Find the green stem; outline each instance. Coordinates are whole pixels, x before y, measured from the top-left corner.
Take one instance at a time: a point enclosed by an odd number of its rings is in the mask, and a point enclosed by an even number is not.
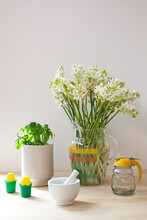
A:
[[[106,105],[104,113],[102,117],[101,127],[103,128],[105,125],[105,117],[107,113],[107,110],[110,104],[110,103],[109,101],[107,105]]]
[[[89,138],[90,140],[89,142],[90,144],[92,139],[93,137],[94,132],[93,134],[95,127],[99,128],[99,122],[100,118],[99,118],[101,111],[101,110],[103,106],[104,102],[102,101],[100,106],[99,111],[97,115],[97,117],[91,129],[90,128],[90,133]],[[96,126],[96,125],[98,121],[98,126]]]
[[[107,114],[106,114],[104,119],[105,123],[105,125],[108,120],[110,116],[115,110],[115,109],[118,104],[118,102],[113,103],[115,104],[110,103],[111,107],[110,105],[109,111],[107,111]]]
[[[82,110],[84,123],[84,127],[87,128],[87,124],[85,116],[85,112],[84,103],[82,103]]]
[[[89,128],[91,129],[94,122],[96,118],[95,119],[97,112],[100,101],[100,98],[97,102],[94,114],[94,116]]]
[[[118,110],[105,124],[105,126],[116,116],[119,112]]]
[[[75,117],[73,109],[71,102],[71,101],[70,97],[69,100],[63,93],[64,98],[66,102],[66,105],[63,106],[66,107],[67,112],[68,111],[72,118],[74,118]]]
[[[80,113],[80,110],[77,103],[76,100],[73,100],[73,102],[75,105],[76,106],[76,109],[75,109],[75,107],[74,108],[75,112],[77,108],[77,112],[78,112],[79,118],[80,121],[82,122],[80,123],[82,125],[82,127],[85,127],[83,126],[83,119],[82,119],[81,113]],[[74,106],[74,105],[73,105]]]
[[[91,110],[90,114],[91,116],[91,122],[93,119],[93,102],[92,95],[92,91],[90,91],[90,98]]]
[[[92,127],[92,129],[95,128],[95,127],[97,123],[98,122],[99,122],[100,117],[99,117],[101,112],[102,106],[103,108],[104,101],[102,101],[100,107],[95,121]],[[97,127],[99,127],[98,125]]]
[[[74,122],[73,118],[72,120],[68,113],[68,111],[67,111],[65,106],[62,105],[61,107],[62,107],[67,115],[71,122]]]
[[[87,96],[85,99],[85,111],[87,115],[87,119],[89,123],[88,117],[88,113],[87,104]]]
[[[79,118],[76,110],[75,107],[75,100],[70,100],[73,108],[73,112],[75,116],[75,117],[77,120],[78,124],[82,127],[83,123],[82,124],[82,120],[80,120],[80,116]],[[78,110],[78,109],[77,108],[77,110]]]

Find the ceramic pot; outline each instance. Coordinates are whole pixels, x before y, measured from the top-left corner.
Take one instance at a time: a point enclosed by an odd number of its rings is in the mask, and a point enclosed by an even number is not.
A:
[[[35,145],[24,145],[22,146],[21,159],[21,175],[22,177],[27,176],[29,176],[31,180],[32,184],[32,186],[43,186],[48,184],[48,180],[54,175],[53,168],[53,146],[52,144],[50,145],[43,145],[39,146]]]

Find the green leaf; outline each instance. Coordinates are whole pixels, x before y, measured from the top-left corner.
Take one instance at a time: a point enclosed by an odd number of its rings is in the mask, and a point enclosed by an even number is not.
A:
[[[19,137],[21,138],[16,139],[15,144],[16,149],[19,149],[24,142],[24,138],[23,137]]]
[[[49,131],[46,130],[46,132],[45,130],[42,134],[42,139],[43,143],[47,143],[47,142],[49,138]]]
[[[19,129],[19,131],[17,133],[17,137],[21,137],[19,135],[21,131],[24,133],[24,128],[23,128]]]
[[[20,148],[22,144],[29,145],[42,145],[46,144],[49,139],[49,138],[53,138],[53,134],[51,130],[50,129],[46,123],[43,127],[38,123],[34,122],[31,122],[23,128],[22,128],[18,131],[17,136],[18,137],[15,142],[15,146],[18,150]],[[21,131],[22,133],[21,137],[20,135],[19,137]],[[41,139],[42,137],[42,141]]]

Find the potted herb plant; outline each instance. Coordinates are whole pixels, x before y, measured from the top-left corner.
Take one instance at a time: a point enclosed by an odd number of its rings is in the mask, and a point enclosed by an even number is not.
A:
[[[23,128],[19,129],[17,133],[17,138],[15,142],[15,145],[16,149],[20,149],[21,145],[22,146],[21,159],[21,173],[22,177],[25,176],[29,176],[32,182],[33,187],[34,186],[38,186],[47,185],[48,181],[53,175],[53,144],[49,144],[48,141],[53,138],[53,134],[47,124],[46,124],[42,126],[38,123],[35,122],[31,122]]]

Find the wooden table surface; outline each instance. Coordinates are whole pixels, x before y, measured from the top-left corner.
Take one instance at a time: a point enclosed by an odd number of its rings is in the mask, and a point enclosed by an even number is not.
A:
[[[94,186],[80,186],[80,192],[74,204],[70,206],[59,206],[55,205],[48,191],[48,187],[32,187],[32,197],[28,198],[21,198],[20,193],[19,185],[20,179],[18,175],[16,193],[11,194],[7,194],[5,188],[5,184],[4,180],[7,174],[0,175],[0,220],[65,220],[105,220],[117,220],[115,219],[124,220],[147,220],[147,171],[143,171],[143,177],[141,182],[136,188],[135,194],[129,197],[117,196],[113,194],[110,186],[111,182],[112,171],[108,171],[106,179],[104,185]],[[70,172],[56,172],[54,176],[68,176]],[[135,173],[136,179],[138,178],[137,173]]]

